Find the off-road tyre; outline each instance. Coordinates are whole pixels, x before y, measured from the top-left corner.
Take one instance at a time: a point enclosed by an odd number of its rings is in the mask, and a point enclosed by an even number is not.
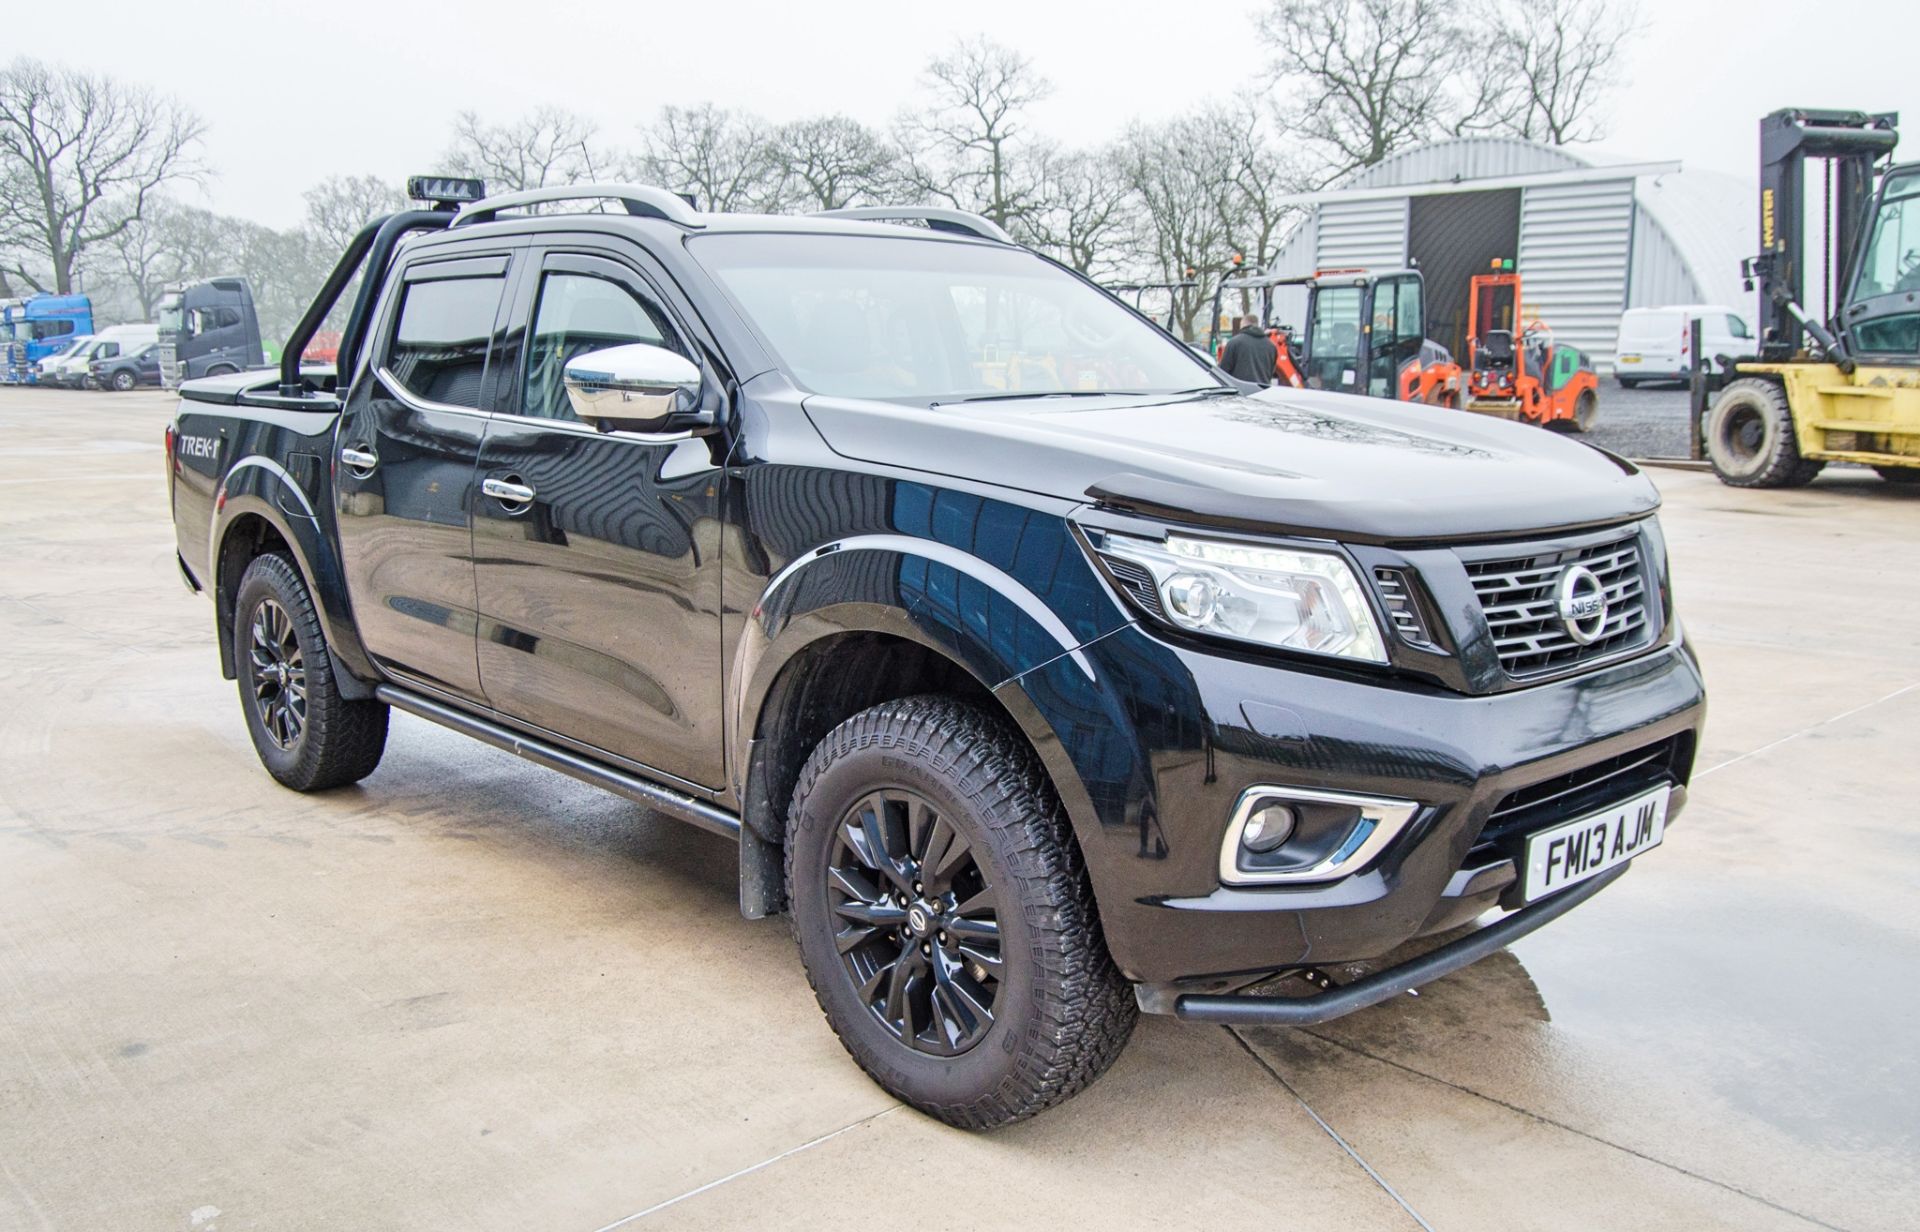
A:
[[[123,369],[114,373],[110,383],[113,390],[120,392],[130,392],[137,386],[137,377],[133,372]]]
[[[810,983],[829,1023],[857,1063],[883,1088],[919,1110],[958,1128],[989,1129],[1025,1119],[1082,1091],[1105,1071],[1121,1053],[1139,1014],[1130,985],[1113,964],[1102,934],[1093,894],[1067,819],[1032,749],[1003,719],[949,696],[921,696],[883,703],[853,716],[828,733],[805,763],[794,792],[786,853],[786,877],[793,927]],[[992,1005],[992,1022],[978,1042],[956,1056],[937,1056],[915,1049],[862,997],[835,938],[848,922],[831,901],[827,878],[837,852],[846,852],[842,829],[855,807],[881,789],[918,795],[967,838],[980,873],[996,893],[1001,973]]]
[[[239,696],[250,736],[263,765],[276,780],[295,791],[313,792],[355,783],[373,772],[382,757],[389,724],[389,708],[384,702],[344,698],[308,589],[290,558],[278,552],[262,554],[248,564],[238,587],[233,628],[233,647]],[[261,659],[272,660],[277,646],[262,651],[256,644],[256,619],[268,604],[286,617],[288,659],[295,648],[303,675],[304,698],[297,736],[284,743],[269,727],[268,707],[261,701],[263,679],[272,666],[262,669]],[[264,691],[273,693],[286,687],[267,679]]]
[[[1743,378],[1727,383],[1708,411],[1704,432],[1706,453],[1717,476],[1729,486],[1760,488],[1795,487],[1810,483],[1825,464],[1801,459],[1787,397],[1781,384],[1762,378]]]
[[[1904,486],[1920,485],[1920,464],[1912,467],[1877,466],[1873,468],[1880,477],[1888,482]]]

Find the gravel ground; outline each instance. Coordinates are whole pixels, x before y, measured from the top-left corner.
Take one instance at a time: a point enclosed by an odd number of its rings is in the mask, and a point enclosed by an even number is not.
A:
[[[1602,377],[1598,393],[1599,413],[1596,425],[1586,438],[1592,443],[1629,458],[1685,458],[1688,454],[1688,390],[1678,385],[1624,389],[1609,377]]]

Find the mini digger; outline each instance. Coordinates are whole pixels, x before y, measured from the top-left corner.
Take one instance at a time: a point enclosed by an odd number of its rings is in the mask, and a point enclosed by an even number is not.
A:
[[[1787,108],[1760,121],[1760,253],[1742,263],[1748,289],[1759,291],[1759,355],[1731,360],[1734,377],[1713,400],[1700,429],[1705,454],[1722,482],[1740,487],[1789,487],[1809,483],[1827,462],[1865,463],[1891,482],[1920,484],[1920,164],[1893,164],[1898,114]],[[1805,307],[1809,274],[1807,160],[1825,163],[1818,198],[1823,211],[1819,315]]]
[[[1321,270],[1311,275],[1283,276],[1256,272],[1223,280],[1216,288],[1213,310],[1214,326],[1208,349],[1218,357],[1231,330],[1224,325],[1223,302],[1229,291],[1258,296],[1260,319],[1267,321],[1277,349],[1276,379],[1291,386],[1367,395],[1452,408],[1459,405],[1462,371],[1448,350],[1426,336],[1424,278],[1416,269],[1382,271],[1350,268]],[[1307,328],[1303,337],[1287,326],[1272,325],[1275,289],[1292,285],[1307,289]]]
[[[1556,340],[1549,326],[1537,318],[1523,320],[1522,280],[1510,259],[1495,259],[1489,273],[1474,276],[1470,282],[1468,342],[1469,364],[1466,376],[1465,409],[1556,429],[1584,433],[1591,428],[1598,414],[1598,378],[1590,358],[1577,348]]]

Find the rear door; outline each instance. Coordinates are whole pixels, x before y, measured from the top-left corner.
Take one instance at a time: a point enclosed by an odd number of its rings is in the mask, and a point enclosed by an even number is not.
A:
[[[340,543],[357,625],[366,648],[387,670],[409,682],[460,698],[481,700],[476,654],[471,524],[477,458],[493,402],[489,377],[503,343],[497,332],[507,310],[514,249],[424,253],[396,273],[397,286],[375,327],[370,364],[353,383],[335,439],[334,469]]]
[[[530,256],[516,320],[528,323],[516,365],[502,367],[501,410],[489,426],[481,457],[474,537],[481,679],[491,706],[519,722],[696,786],[722,786],[720,603],[719,440],[599,431],[575,418],[561,379],[566,361],[593,350],[636,342],[666,347],[706,366],[678,305],[662,293],[666,278],[639,250],[614,241],[567,241]]]

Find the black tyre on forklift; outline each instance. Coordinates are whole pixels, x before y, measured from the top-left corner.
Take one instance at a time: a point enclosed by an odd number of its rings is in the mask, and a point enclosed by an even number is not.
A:
[[[1791,410],[1783,387],[1771,379],[1747,377],[1729,382],[1709,408],[1704,432],[1706,453],[1717,476],[1729,486],[1765,488],[1804,486],[1822,470],[1823,462],[1803,460],[1799,453]]]
[[[1916,459],[1916,466],[1910,467],[1877,466],[1873,468],[1879,476],[1888,482],[1906,486],[1920,485],[1920,459]]]

